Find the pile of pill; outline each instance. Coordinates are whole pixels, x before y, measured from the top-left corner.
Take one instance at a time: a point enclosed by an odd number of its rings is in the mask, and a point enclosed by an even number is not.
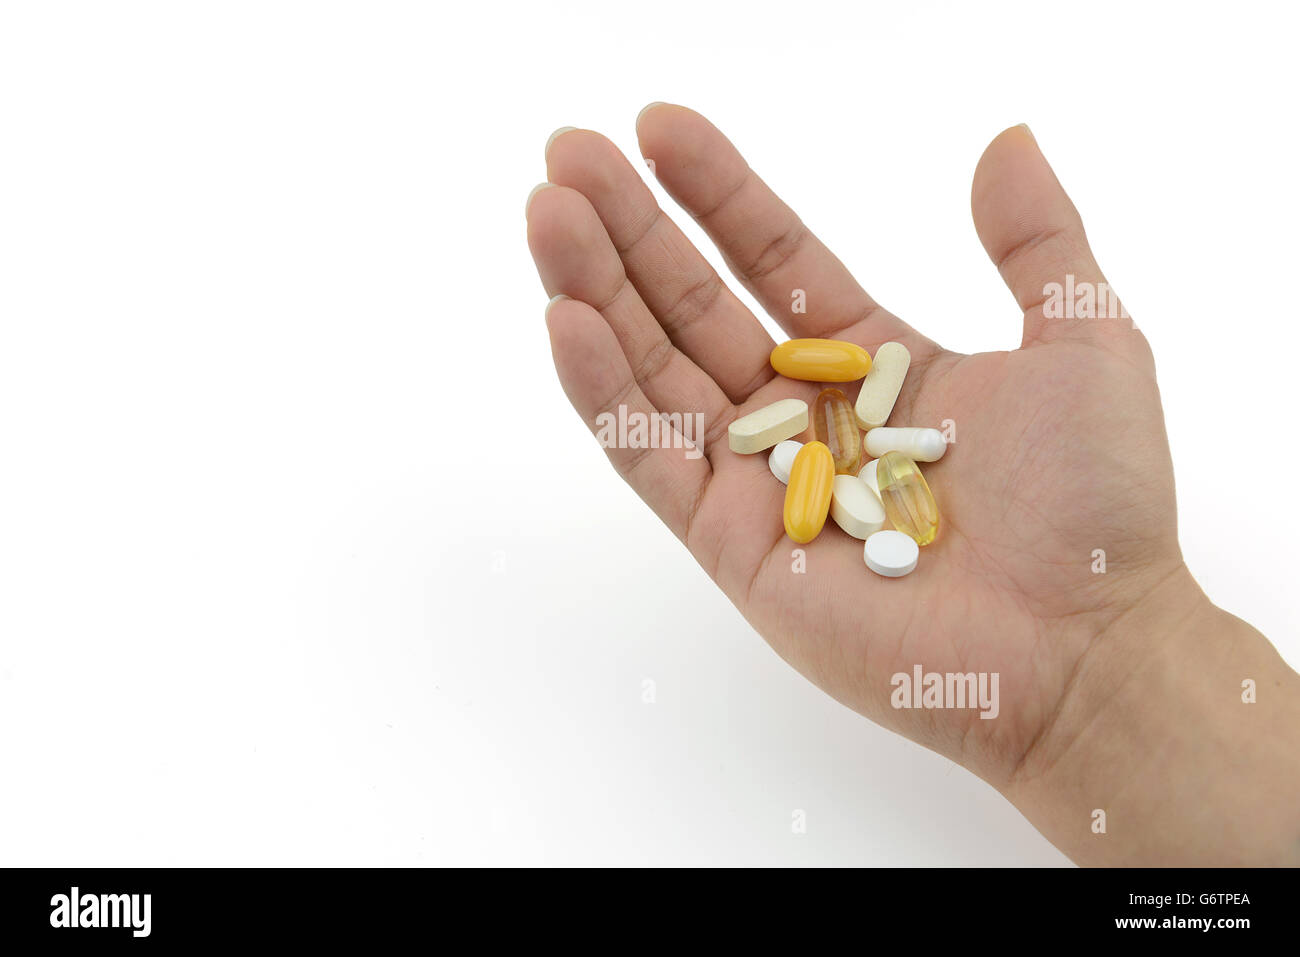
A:
[[[795,543],[806,544],[818,536],[828,516],[848,535],[864,541],[864,561],[870,569],[885,577],[901,577],[916,568],[920,547],[935,541],[939,525],[938,506],[916,462],[935,462],[946,452],[947,440],[937,428],[886,427],[910,364],[910,352],[898,342],[883,343],[873,358],[857,344],[827,339],[794,339],[778,345],[771,354],[771,367],[786,378],[825,383],[863,382],[855,404],[838,388],[826,387],[814,401],[811,416],[806,401],[785,398],[734,421],[729,428],[729,448],[742,455],[771,450],[768,462],[773,475],[787,486],[784,507],[785,532]],[[805,444],[793,439],[810,427],[813,438]]]

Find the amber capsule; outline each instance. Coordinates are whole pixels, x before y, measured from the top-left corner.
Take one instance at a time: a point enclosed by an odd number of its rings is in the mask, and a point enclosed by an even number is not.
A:
[[[939,524],[939,514],[935,500],[925,480],[916,464],[900,452],[892,451],[886,453],[877,460],[876,477],[881,499],[888,517],[895,529],[906,534],[922,546],[930,544],[936,537]]]
[[[864,378],[871,369],[872,361],[866,350],[854,343],[827,339],[791,339],[776,346],[770,356],[770,363],[775,371],[788,378],[821,382],[849,382]]]
[[[830,449],[822,442],[812,441],[802,447],[794,459],[786,492],[783,514],[785,529],[790,538],[797,543],[807,543],[817,537],[825,523],[831,502],[835,469]]]
[[[827,445],[833,457],[836,474],[856,474],[860,467],[863,444],[861,433],[857,425],[853,407],[843,392],[835,388],[827,388],[820,393],[814,404],[812,419],[813,439]]]

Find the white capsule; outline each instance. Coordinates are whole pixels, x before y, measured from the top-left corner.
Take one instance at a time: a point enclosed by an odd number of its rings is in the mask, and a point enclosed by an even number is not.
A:
[[[931,462],[939,460],[946,452],[947,444],[941,431],[931,428],[893,428],[886,427],[872,429],[866,433],[865,444],[867,453],[876,459],[888,452],[897,451],[914,461]]]
[[[794,458],[802,447],[803,443],[796,440],[786,440],[781,442],[773,448],[769,456],[769,467],[773,475],[784,484],[788,485]]]
[[[834,476],[830,516],[846,533],[855,538],[866,539],[883,528],[886,520],[886,515],[882,502],[860,478],[850,475],[840,474]]]
[[[865,464],[858,474],[860,478],[867,484],[878,497],[880,495],[877,478],[877,469],[878,459],[872,459]]]
[[[790,398],[777,401],[732,422],[729,427],[729,445],[732,451],[742,454],[753,454],[767,449],[804,431],[808,425],[808,404],[802,400]]]
[[[895,530],[877,531],[867,539],[864,546],[864,560],[868,567],[881,576],[894,578],[903,576],[915,569],[919,555],[919,546],[910,536]]]

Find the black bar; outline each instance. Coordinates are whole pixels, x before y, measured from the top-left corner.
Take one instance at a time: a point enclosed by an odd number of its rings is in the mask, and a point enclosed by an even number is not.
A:
[[[85,945],[90,949],[281,943],[372,948],[415,941],[450,944],[464,932],[478,945],[516,940],[536,945],[581,942],[633,947],[638,939],[679,946],[690,929],[718,942],[780,938],[816,947],[830,930],[869,945],[885,939],[914,940],[921,949],[943,942],[1130,940],[1139,945],[1231,945],[1297,933],[1297,872],[1284,870],[999,870],[991,869],[817,870],[669,871],[310,869],[194,869],[45,869],[0,871],[0,946],[13,954],[12,944]],[[116,927],[69,926],[74,886],[81,923],[117,923]],[[1154,922],[1147,926],[1119,925],[1132,920]]]

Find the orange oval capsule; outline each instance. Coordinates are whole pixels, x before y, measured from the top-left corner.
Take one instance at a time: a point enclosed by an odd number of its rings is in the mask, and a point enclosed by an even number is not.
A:
[[[813,441],[804,445],[798,452],[792,465],[785,498],[783,514],[785,530],[792,540],[802,545],[815,539],[824,526],[830,506],[835,472],[833,459],[830,450],[824,443]]]
[[[859,469],[863,445],[861,433],[857,425],[854,409],[844,393],[836,388],[827,388],[821,392],[814,403],[812,419],[812,429],[814,439],[827,445],[832,455],[836,474],[856,474]]]
[[[939,526],[939,514],[935,500],[920,470],[913,461],[897,451],[889,451],[877,460],[876,475],[881,501],[894,528],[915,540],[920,547],[935,541]]]
[[[872,361],[866,350],[854,343],[827,339],[792,339],[776,346],[770,356],[771,366],[781,375],[794,379],[823,382],[849,382],[864,378],[871,369]]]

